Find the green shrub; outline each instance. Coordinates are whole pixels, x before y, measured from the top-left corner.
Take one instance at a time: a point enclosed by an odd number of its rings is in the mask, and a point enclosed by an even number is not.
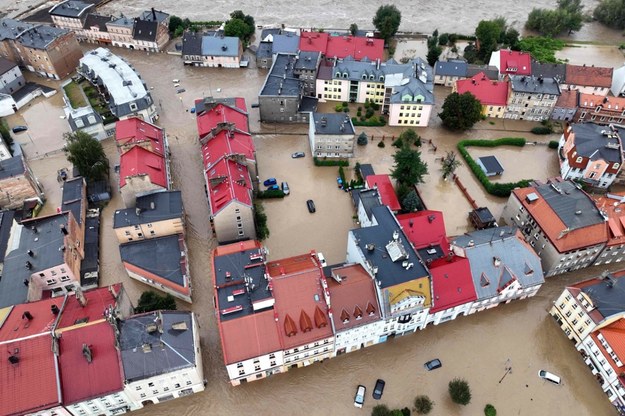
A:
[[[403,139],[400,137],[399,136],[392,144],[392,146],[399,148],[402,148],[404,144]]]
[[[343,106],[341,104],[337,104],[334,109],[335,109],[335,112],[342,112],[343,110]]]
[[[552,128],[545,126],[538,126],[531,129],[531,133],[538,135],[544,135],[553,133]]]
[[[358,106],[357,109],[358,112],[362,111],[362,107],[360,106]]]
[[[344,171],[343,166],[339,166],[338,173],[338,174],[341,179],[343,184],[347,184]]]
[[[325,160],[327,159],[321,160],[316,157],[313,158],[315,166],[341,166],[345,167],[349,166],[349,161],[347,160],[333,160],[335,159],[329,160]]]
[[[258,191],[257,196],[258,199],[265,199],[280,198],[284,198],[285,195],[283,191],[279,189],[272,189],[274,190],[267,189],[269,190],[262,191]]]
[[[347,107],[343,107],[342,111],[345,113],[348,113],[349,112],[349,108]]]
[[[356,114],[357,117],[361,117],[362,115],[362,114],[361,110],[358,110]]]
[[[381,404],[373,407],[372,411],[371,416],[390,416],[391,412],[387,405],[383,405],[385,404]]]
[[[380,148],[384,148],[385,147],[385,143],[383,141],[379,141],[377,146]]]
[[[495,408],[492,404],[487,404],[484,409],[484,412],[485,416],[496,416],[497,412]]]
[[[348,107],[348,102],[342,102],[342,106],[344,107]]]
[[[472,397],[471,393],[470,388],[467,381],[460,378],[456,378],[449,382],[448,386],[448,390],[451,398],[453,402],[462,405],[466,405],[470,403]]]
[[[551,149],[557,149],[559,146],[559,142],[554,140],[553,140],[549,142],[548,147]]]
[[[267,224],[267,217],[264,211],[263,206],[259,203],[254,203],[254,218],[257,234],[258,240],[263,240],[269,237],[270,233]]]
[[[357,140],[357,144],[362,146],[368,144],[368,137],[365,132],[363,132],[358,136]]]
[[[430,413],[433,407],[433,403],[431,399],[426,395],[420,395],[415,398],[414,403],[415,410],[417,414],[426,414]]]

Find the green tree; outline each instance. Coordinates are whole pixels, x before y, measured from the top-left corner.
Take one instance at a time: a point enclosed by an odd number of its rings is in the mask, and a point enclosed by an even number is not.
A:
[[[402,209],[407,212],[413,212],[418,210],[421,206],[421,201],[414,189],[411,189],[401,202]]]
[[[364,132],[363,132],[358,136],[357,140],[357,144],[363,146],[368,144],[368,137],[366,133]]]
[[[584,18],[582,13],[583,7],[580,0],[557,0],[557,9],[543,9],[535,8],[529,13],[525,28],[539,32],[545,36],[552,37],[560,34],[566,31],[569,35],[574,31],[580,30],[583,25]]]
[[[390,416],[391,412],[387,405],[381,404],[380,405],[376,405],[372,410],[371,416]]]
[[[65,133],[64,138],[66,142],[64,149],[67,159],[71,163],[77,168],[79,173],[89,181],[96,181],[104,179],[109,175],[109,163],[101,143],[96,139],[84,132],[79,130],[73,133]]]
[[[224,25],[224,36],[230,36],[237,37],[244,41],[248,38],[250,33],[248,25],[244,21],[240,19],[231,19]]]
[[[420,395],[415,398],[414,402],[414,406],[417,414],[428,414],[431,412],[434,403],[432,401],[427,395]]]
[[[399,137],[403,141],[407,143],[415,143],[418,139],[419,141],[420,137],[413,128],[408,128],[401,133]]]
[[[410,186],[413,185],[424,182],[423,178],[428,172],[427,164],[421,160],[421,153],[417,150],[412,149],[406,145],[394,154],[394,168],[391,173],[391,175],[398,183]]]
[[[137,307],[135,309],[135,313],[140,313],[149,312],[157,310],[176,310],[176,303],[174,297],[170,294],[160,294],[154,291],[149,290],[142,293],[139,299]]]
[[[352,36],[355,36],[357,34],[358,30],[359,29],[357,24],[356,23],[352,23],[349,28],[349,30]]]
[[[496,416],[497,414],[497,412],[495,408],[492,404],[487,404],[484,409],[484,412],[485,416]]]
[[[472,94],[468,92],[461,94],[454,92],[447,97],[444,102],[442,108],[442,112],[438,114],[445,126],[449,129],[463,131],[469,129],[478,121],[482,118],[482,106],[479,100]]]
[[[170,18],[169,24],[168,28],[170,33],[175,33],[178,28],[178,27],[182,27],[183,23],[183,21],[180,17],[173,15]]]
[[[501,23],[499,21],[491,20],[481,20],[479,23],[475,31],[476,36],[479,42],[479,47],[477,55],[480,60],[487,62],[490,58],[492,52],[497,49],[498,42],[502,31]]]
[[[604,25],[617,29],[625,29],[625,0],[601,0],[600,2],[594,10],[593,17]]]
[[[543,63],[555,63],[559,62],[555,55],[556,51],[560,50],[565,46],[565,42],[561,40],[545,37],[537,37],[529,36],[520,40],[518,45],[520,50],[523,51],[529,52],[534,59]]]
[[[512,28],[508,28],[504,34],[503,38],[501,43],[509,48],[513,50],[519,50],[519,42],[520,34],[516,29]]]
[[[471,399],[471,393],[470,388],[467,381],[463,379],[459,378],[454,378],[448,385],[448,391],[453,402],[462,405],[466,405],[470,403]]]
[[[396,34],[401,22],[401,12],[395,7],[397,6],[390,4],[392,5],[384,5],[379,7],[373,19],[373,24],[379,32],[381,37],[387,42]]]
[[[269,237],[270,233],[267,224],[267,215],[265,214],[263,206],[259,203],[254,203],[254,217],[256,229],[257,239],[261,241]]]
[[[442,166],[441,170],[443,171],[443,179],[445,180],[449,177],[453,176],[455,171],[462,163],[456,158],[456,153],[452,151],[448,151],[443,159]]]
[[[438,60],[442,51],[442,47],[441,49],[438,45],[434,45],[434,46],[428,49],[428,52],[426,57],[427,61],[430,66],[434,66],[435,64]]]
[[[474,43],[474,42],[469,41],[467,46],[465,47],[463,52],[463,56],[467,61],[468,63],[477,64],[483,64],[484,62],[480,59],[478,57],[478,52],[477,48]]]
[[[13,147],[14,143],[13,137],[11,135],[7,124],[5,119],[4,118],[0,118],[0,135],[2,139],[8,148],[9,152],[13,155],[14,149]]]
[[[440,46],[447,46],[449,42],[449,35],[448,33],[444,33],[440,35],[438,39],[438,42]]]

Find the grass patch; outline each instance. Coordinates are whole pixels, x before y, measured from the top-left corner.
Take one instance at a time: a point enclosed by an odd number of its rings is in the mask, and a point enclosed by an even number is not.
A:
[[[79,85],[73,81],[63,87],[65,93],[68,98],[71,106],[75,109],[87,106],[87,102],[85,101],[84,96],[81,89]]]
[[[347,160],[328,160],[324,159],[322,160],[318,158],[315,156],[313,160],[314,160],[315,167],[316,166],[338,166],[345,167],[349,166],[349,161]]]
[[[457,145],[459,152],[463,157],[465,161],[476,177],[484,187],[489,194],[501,197],[508,197],[513,189],[519,187],[523,188],[528,186],[532,179],[525,179],[517,182],[503,183],[495,183],[491,182],[479,165],[474,160],[470,155],[466,148],[470,146],[483,147],[496,147],[505,145],[523,147],[526,142],[524,138],[503,138],[496,140],[466,140],[460,141]]]
[[[82,88],[89,101],[89,103],[94,109],[103,119],[104,126],[105,125],[118,121],[118,118],[113,115],[103,98],[99,93],[97,89],[87,81],[83,81],[80,85]]]

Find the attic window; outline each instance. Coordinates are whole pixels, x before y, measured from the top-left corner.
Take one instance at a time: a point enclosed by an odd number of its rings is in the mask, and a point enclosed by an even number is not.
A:
[[[482,273],[481,277],[480,278],[480,285],[481,287],[485,287],[489,286],[490,283],[488,277],[484,274],[486,273]]]

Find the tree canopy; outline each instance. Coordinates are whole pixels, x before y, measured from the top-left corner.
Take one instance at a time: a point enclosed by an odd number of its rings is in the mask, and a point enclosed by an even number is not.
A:
[[[461,94],[454,92],[449,95],[445,100],[442,107],[442,112],[438,114],[445,126],[449,129],[461,131],[469,129],[478,121],[482,118],[482,106],[479,100],[472,94],[468,92]]]
[[[230,15],[231,19],[227,21],[224,27],[224,36],[233,36],[238,37],[246,44],[248,43],[255,32],[255,21],[253,17],[249,15],[245,15],[241,10],[235,10]]]
[[[497,47],[501,34],[505,29],[505,20],[502,28],[500,20],[481,20],[479,23],[475,31],[476,36],[479,41],[479,47],[477,55],[480,60],[487,63],[491,54]]]
[[[176,305],[174,297],[170,294],[160,294],[151,290],[149,290],[142,293],[139,299],[137,307],[135,309],[135,313],[140,313],[149,312],[157,310],[176,310]]]
[[[410,186],[424,182],[423,178],[428,172],[427,163],[421,160],[421,153],[417,150],[411,149],[408,144],[406,144],[394,154],[394,168],[391,173],[391,176],[400,184]]]
[[[574,31],[579,31],[583,25],[583,17],[581,0],[557,0],[557,9],[547,9],[535,8],[529,13],[527,21],[525,25],[526,29],[534,30],[545,36],[553,37],[566,31],[569,35]]]
[[[380,33],[380,36],[387,42],[397,31],[401,22],[401,12],[397,9],[395,5],[384,5],[379,7],[373,19],[373,24]]]
[[[63,134],[66,141],[64,149],[67,159],[71,163],[77,168],[79,173],[89,181],[96,181],[104,179],[109,175],[109,163],[101,143],[96,139],[81,130],[71,133]]]
[[[472,395],[467,381],[460,378],[456,378],[449,382],[448,386],[448,390],[451,398],[453,402],[458,404],[465,405],[469,404],[471,400]]]
[[[601,0],[593,12],[593,17],[603,24],[616,29],[625,29],[625,0]]]

